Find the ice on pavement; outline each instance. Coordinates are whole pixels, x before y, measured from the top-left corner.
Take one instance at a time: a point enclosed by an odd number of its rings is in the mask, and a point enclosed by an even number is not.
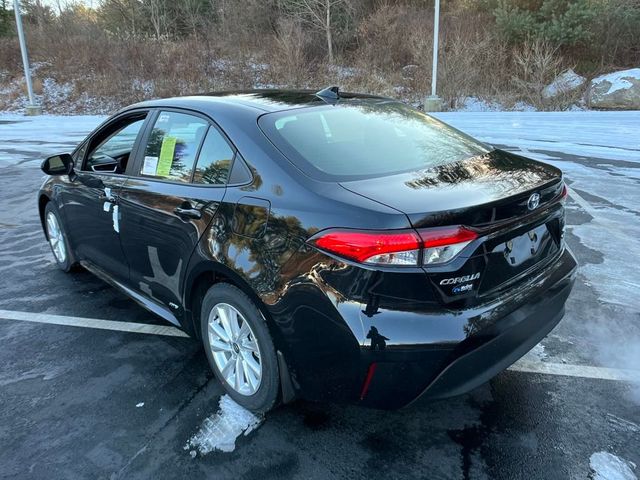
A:
[[[60,153],[69,152],[96,127],[107,118],[103,116],[67,116],[45,115],[34,117],[27,117],[16,114],[0,114],[0,167],[10,164],[16,164],[26,161],[36,159],[40,160],[49,155]]]
[[[576,201],[576,193],[585,200],[578,206],[592,218],[575,225],[567,224],[568,233],[575,235],[585,248],[595,253],[591,256],[583,256],[579,269],[579,279],[595,293],[600,303],[609,305],[617,311],[627,312],[627,318],[634,318],[640,310],[640,283],[637,279],[637,262],[628,260],[640,257],[640,111],[620,112],[585,112],[563,112],[439,113],[438,117],[469,134],[486,142],[553,164],[562,170],[572,189],[570,196]],[[629,397],[635,403],[640,404],[640,331],[631,324],[607,318],[595,317],[576,319],[582,326],[600,365],[637,373],[630,386]],[[535,350],[527,358],[533,360],[537,356]],[[568,309],[568,318],[575,313]]]
[[[585,246],[604,254],[603,263],[583,264],[580,269],[603,301],[626,306],[640,312],[640,298],[637,294],[640,284],[636,279],[635,264],[627,258],[640,258],[640,191],[638,183],[640,179],[640,111],[626,112],[509,112],[476,114],[472,113],[438,113],[438,117],[469,134],[484,141],[548,162],[562,169],[572,188],[589,195],[588,213],[594,217],[593,221],[569,227]]]
[[[223,395],[219,402],[219,411],[204,420],[199,431],[187,442],[184,449],[189,451],[194,458],[196,450],[201,456],[216,450],[227,452],[232,452],[235,448],[236,439],[242,434],[247,435],[262,423],[263,418],[245,409],[234,401],[227,395]]]
[[[537,361],[543,361],[548,358],[545,348],[540,342],[530,350],[523,358],[524,361],[536,362]]]
[[[571,112],[448,112],[432,114],[438,118],[467,133],[490,144],[517,147],[520,151],[559,152],[586,158],[593,157],[615,160],[625,160],[640,163],[640,111],[613,112],[609,111],[577,111]]]
[[[640,111],[614,112],[590,111],[560,112],[444,112],[433,115],[490,144],[515,146],[521,150],[562,152],[573,155],[640,162]],[[18,163],[22,160],[16,150],[40,153],[44,156],[62,150],[67,152],[107,117],[101,116],[63,116],[45,115],[37,117],[27,117],[15,114],[0,114],[0,165]]]
[[[626,461],[608,452],[601,451],[591,455],[590,459],[591,479],[594,480],[638,480],[633,471],[637,467],[634,463]]]

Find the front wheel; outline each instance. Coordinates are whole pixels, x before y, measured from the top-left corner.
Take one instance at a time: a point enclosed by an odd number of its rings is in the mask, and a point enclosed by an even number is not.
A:
[[[254,412],[263,413],[271,409],[276,404],[279,393],[279,376],[275,349],[265,321],[259,310],[247,295],[235,286],[223,282],[211,287],[203,297],[201,315],[201,334],[205,351],[210,365],[217,377],[231,397],[242,406]]]
[[[48,241],[57,264],[63,271],[68,272],[72,270],[75,266],[75,261],[64,230],[62,224],[58,210],[52,202],[48,202],[45,208],[44,217],[45,227]]]

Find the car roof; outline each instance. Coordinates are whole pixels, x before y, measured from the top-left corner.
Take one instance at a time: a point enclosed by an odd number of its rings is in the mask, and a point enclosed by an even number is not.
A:
[[[254,110],[256,116],[265,113],[326,104],[329,100],[325,100],[311,90],[288,90],[266,89],[263,90],[225,91],[162,99],[151,100],[138,103],[126,108],[157,107],[177,107],[188,108],[205,112],[223,107],[227,109],[235,109]],[[354,100],[391,100],[383,97],[365,94],[349,93],[340,92],[340,102]]]

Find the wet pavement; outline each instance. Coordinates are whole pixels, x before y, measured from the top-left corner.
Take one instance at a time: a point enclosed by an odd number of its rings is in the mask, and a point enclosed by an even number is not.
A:
[[[626,382],[508,370],[466,396],[391,412],[298,401],[268,414],[263,424],[249,435],[239,437],[234,452],[192,456],[183,446],[199,429],[204,419],[216,412],[222,389],[208,369],[201,347],[192,339],[6,320],[0,319],[0,478],[275,478],[409,478],[584,479],[590,476],[589,458],[596,452],[607,452],[640,466],[640,387]],[[640,157],[595,158],[552,148],[550,143],[526,151],[563,168],[574,193],[569,201],[567,240],[582,266],[563,321],[528,357],[532,362],[640,370],[640,301],[636,293],[640,281],[633,276],[640,253]],[[35,194],[42,179],[37,160],[77,141],[100,121],[93,117],[69,119],[51,117],[38,126],[38,135],[27,135],[28,124],[13,132],[0,115],[0,309],[163,325],[162,321],[87,272],[64,274],[57,269],[40,229]],[[510,148],[519,146],[518,141],[506,134],[499,143]],[[467,129],[478,136],[482,126]]]

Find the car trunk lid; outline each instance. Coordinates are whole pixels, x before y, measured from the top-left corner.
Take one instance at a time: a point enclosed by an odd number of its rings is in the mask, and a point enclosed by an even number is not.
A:
[[[500,150],[495,150],[486,154],[420,171],[340,183],[345,188],[404,212],[415,229],[452,225],[462,225],[474,229],[480,236],[459,257],[446,264],[435,267],[424,266],[425,271],[443,303],[476,303],[527,277],[557,256],[561,248],[561,238],[564,227],[564,212],[561,201],[563,185],[561,172],[557,168]]]

